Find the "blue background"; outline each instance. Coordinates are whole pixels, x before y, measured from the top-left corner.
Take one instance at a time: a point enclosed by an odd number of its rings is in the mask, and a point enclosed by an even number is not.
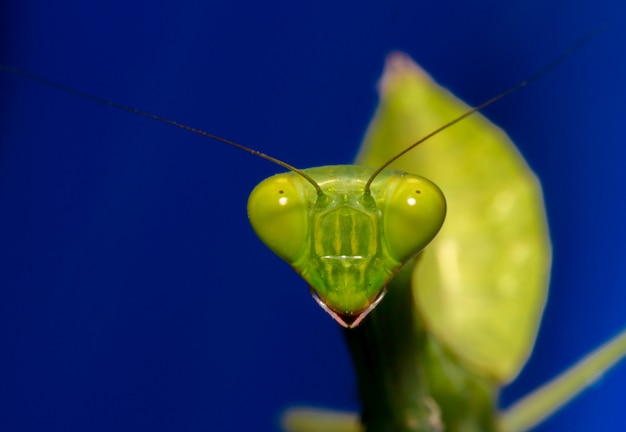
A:
[[[280,411],[294,402],[350,409],[358,407],[354,377],[339,329],[310,297],[304,283],[256,239],[246,219],[246,198],[256,183],[281,169],[248,154],[158,123],[82,100],[6,73],[0,76],[0,431],[275,431]],[[560,67],[529,87],[488,108],[485,113],[512,136],[543,181],[554,243],[554,265],[551,292],[535,353],[519,379],[503,393],[505,405],[537,386],[626,326],[626,239],[624,193],[626,182],[626,38],[624,2],[617,1],[335,1],[295,2],[117,1],[19,0],[0,4],[0,60],[96,95],[157,113],[257,148],[300,167],[350,162],[376,105],[375,85],[386,54],[395,49],[406,50],[440,82],[474,105],[533,74],[600,23],[608,28]],[[622,430],[625,423],[626,365],[621,365],[538,430],[543,431]]]

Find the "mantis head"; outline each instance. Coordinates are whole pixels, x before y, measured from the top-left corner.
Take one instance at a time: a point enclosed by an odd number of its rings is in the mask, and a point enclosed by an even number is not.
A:
[[[432,240],[443,224],[446,208],[445,198],[437,186],[425,178],[399,171],[385,170],[373,177],[375,169],[358,166],[345,165],[321,167],[302,171],[315,180],[318,188],[311,187],[308,179],[292,172],[276,175],[261,182],[251,193],[248,203],[248,212],[251,224],[259,237],[267,246],[288,263],[306,280],[315,299],[341,325],[348,328],[356,327],[362,320],[383,298],[388,282],[400,268],[415,256]]]

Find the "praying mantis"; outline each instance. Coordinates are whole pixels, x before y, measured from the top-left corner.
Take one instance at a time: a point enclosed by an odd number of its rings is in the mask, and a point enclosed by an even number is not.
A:
[[[259,236],[286,261],[301,261],[301,251],[310,247],[297,238],[310,230],[299,212],[325,210],[328,204],[350,194],[343,186],[332,186],[335,179],[344,182],[343,175],[360,176],[354,208],[370,208],[384,216],[378,228],[385,243],[383,252],[394,256],[388,269],[379,260],[385,276],[364,296],[326,285],[311,287],[319,302],[343,327],[360,329],[345,331],[357,368],[365,410],[361,427],[351,419],[328,419],[328,414],[292,413],[287,423],[291,430],[311,430],[319,423],[318,430],[425,431],[457,430],[462,431],[521,431],[533,426],[621,357],[626,349],[626,336],[621,335],[591,356],[589,360],[500,417],[494,412],[497,387],[517,374],[532,345],[544,300],[549,264],[549,245],[538,185],[513,147],[499,155],[490,146],[499,147],[498,141],[507,141],[501,132],[487,132],[484,119],[466,120],[466,127],[451,142],[452,150],[446,148],[445,140],[434,144],[434,157],[422,154],[422,171],[436,166],[431,175],[440,178],[445,190],[453,190],[456,182],[464,191],[450,201],[458,219],[442,229],[439,252],[417,256],[441,228],[446,210],[445,198],[437,186],[423,178],[392,171],[374,170],[334,167],[299,171],[273,178],[259,185],[249,198],[249,216]],[[364,161],[381,159],[380,154],[396,146],[390,144],[415,124],[404,115],[412,110],[416,95],[433,107],[432,112],[458,112],[452,119],[463,119],[463,110],[437,87],[407,58],[397,54],[391,58],[382,83],[384,100],[360,158]],[[356,245],[353,234],[312,249],[334,250],[323,264],[332,276],[352,266],[352,261],[370,257]],[[481,176],[462,178],[463,169],[501,172],[497,181],[486,181],[480,191],[491,195],[488,202],[479,197],[486,230],[477,232],[478,222],[467,224],[473,204],[463,211],[462,203],[477,190],[471,184]],[[479,259],[468,266],[455,257],[460,226],[466,225],[474,235],[470,249]],[[356,220],[338,204],[341,216],[319,221],[320,226],[348,224],[348,231],[359,230]],[[514,236],[493,247],[490,240],[476,251],[476,244],[500,229]],[[438,278],[430,271],[409,276],[403,265],[414,258],[424,268],[438,268]],[[461,143],[463,136],[477,136],[478,145],[487,148],[476,157],[466,151],[470,145]],[[439,166],[436,159],[450,153],[458,166]],[[377,311],[373,310],[389,289],[391,298]],[[276,199],[281,213],[287,208],[286,216],[276,216],[276,208],[266,208]],[[351,276],[352,286],[359,277],[370,285],[372,276]],[[467,282],[478,276],[478,283],[467,294]],[[494,288],[481,293],[482,286],[492,278]],[[508,270],[506,262],[523,267],[515,273]],[[513,168],[512,186],[503,181]],[[107,101],[103,103],[129,111],[137,111]],[[420,310],[415,318],[404,314],[410,309]],[[521,228],[514,228],[514,216],[521,217]],[[504,264],[489,262],[504,254]],[[482,264],[497,271],[476,271]],[[451,183],[445,183],[444,167],[448,169]],[[389,209],[378,199],[388,195]],[[307,279],[311,273],[294,265]],[[401,386],[404,390],[395,389],[396,383],[412,379]],[[492,220],[505,228],[496,229],[488,223]],[[287,244],[277,239],[286,231]],[[228,140],[208,135],[212,138],[231,144]],[[394,385],[384,391],[386,380]],[[369,254],[380,246],[368,246]],[[103,101],[87,94],[88,100]],[[301,190],[309,187],[308,198]],[[411,234],[414,223],[420,228]],[[508,255],[501,249],[512,248]],[[331,278],[322,273],[322,281]],[[364,322],[370,312],[374,317]],[[405,356],[414,362],[407,365]]]
[[[367,328],[355,336],[348,330],[346,335],[356,363],[364,409],[361,425],[353,418],[333,413],[295,411],[286,421],[292,431],[314,430],[318,421],[320,430],[335,430],[400,431],[524,431],[536,425],[600,373],[599,368],[610,367],[626,354],[626,333],[620,334],[581,363],[499,416],[493,413],[497,383],[506,383],[517,374],[531,345],[544,301],[548,280],[550,248],[538,184],[514,148],[509,152],[505,150],[507,140],[500,131],[483,129],[479,117],[474,125],[470,120],[447,138],[441,135],[432,153],[426,150],[410,162],[437,178],[452,195],[450,209],[456,208],[458,219],[451,221],[447,232],[445,224],[431,249],[426,248],[415,266],[390,284],[392,300],[363,325]],[[407,130],[414,131],[421,122],[428,123],[428,117],[449,114],[447,109],[464,111],[405,56],[395,55],[390,58],[381,86],[381,105],[369,131],[359,158],[364,161],[387,160],[395,155],[391,142]],[[474,213],[485,224],[503,224],[501,228],[492,227],[482,231],[469,221]],[[419,118],[411,112],[427,100],[434,111]],[[500,219],[501,212],[520,215],[520,221]],[[500,175],[495,184],[487,180],[495,171]],[[493,245],[509,235],[513,236],[497,247]],[[483,183],[480,193],[470,185]],[[466,137],[476,137],[476,144],[469,143]],[[416,319],[410,311],[412,307],[420,317]],[[468,159],[479,166],[466,166]],[[514,239],[516,231],[520,233],[519,243]],[[414,385],[421,380],[431,384]],[[412,340],[418,347],[408,348]],[[494,150],[501,145],[503,154]],[[513,182],[506,186],[506,177]],[[467,149],[474,146],[476,153]]]
[[[39,146],[29,151],[32,171],[27,167],[22,180],[13,180],[12,184],[29,184],[27,179],[37,173],[41,174],[40,182],[44,185],[72,184],[71,194],[84,200],[85,208],[63,201],[64,193],[55,194],[62,211],[54,212],[43,206],[41,217],[59,224],[69,212],[68,221],[74,223],[78,232],[91,233],[82,237],[72,235],[73,230],[66,230],[65,244],[76,249],[88,257],[96,254],[94,250],[103,249],[102,257],[91,260],[74,259],[68,262],[63,254],[45,253],[46,261],[58,265],[54,271],[44,273],[48,278],[47,289],[33,297],[46,304],[50,292],[59,297],[59,304],[77,304],[93,318],[85,328],[111,328],[112,337],[103,332],[70,342],[59,335],[40,337],[25,330],[23,340],[54,340],[64,354],[63,359],[88,356],[80,348],[91,347],[90,340],[105,353],[124,353],[129,362],[122,363],[122,355],[110,355],[101,361],[91,357],[78,372],[87,373],[89,365],[96,365],[86,381],[83,374],[57,373],[65,379],[50,388],[68,388],[61,384],[70,383],[69,388],[77,389],[76,394],[90,394],[95,400],[92,407],[81,405],[79,397],[69,398],[38,391],[40,405],[27,398],[28,405],[37,408],[39,413],[47,400],[72,400],[80,412],[90,413],[90,417],[100,419],[98,406],[115,413],[136,411],[123,408],[127,406],[139,407],[139,412],[149,412],[150,407],[159,405],[149,394],[160,394],[163,400],[153,428],[166,427],[169,416],[176,419],[176,425],[180,425],[181,419],[200,418],[213,425],[213,430],[228,430],[225,407],[239,406],[241,400],[253,412],[248,416],[237,416],[235,420],[241,422],[243,418],[255,418],[261,425],[254,430],[263,429],[262,425],[270,422],[266,414],[275,412],[290,401],[306,401],[316,404],[347,408],[356,406],[353,383],[347,359],[342,354],[343,343],[334,323],[324,317],[303,289],[305,285],[268,254],[246,224],[245,203],[247,195],[257,181],[274,172],[275,168],[259,161],[232,153],[217,146],[207,146],[193,142],[189,145],[175,132],[160,142],[159,137],[146,139],[144,133],[152,128],[142,122],[95,108],[93,112],[82,103],[58,96],[52,92],[41,95],[39,91],[20,83],[20,109],[16,108],[13,99],[5,108],[22,112],[29,120],[28,124],[21,123],[22,129],[40,129],[47,134],[39,139],[28,139]],[[80,41],[80,37],[63,39],[50,37],[51,33],[40,32],[51,44],[45,61],[27,66],[60,81],[99,94],[183,119],[188,123],[201,125],[212,132],[218,124],[217,132],[268,151],[300,166],[351,161],[364,126],[374,104],[373,87],[384,53],[374,49],[370,56],[375,57],[369,69],[362,63],[351,64],[350,74],[359,79],[359,90],[364,96],[364,100],[335,91],[332,96],[324,92],[323,105],[341,103],[357,112],[340,116],[331,111],[324,111],[321,106],[313,105],[312,109],[319,114],[304,110],[296,119],[276,116],[277,110],[266,116],[262,110],[249,103],[249,99],[263,101],[266,96],[253,90],[274,87],[273,81],[264,84],[265,76],[253,85],[242,82],[241,86],[225,87],[227,95],[215,94],[211,83],[223,80],[219,70],[241,69],[245,66],[234,62],[232,57],[221,58],[206,42],[215,40],[225,45],[225,50],[243,59],[257,59],[252,52],[241,51],[240,41],[201,33],[193,33],[193,39],[205,44],[180,55],[189,57],[201,53],[207,56],[198,62],[210,64],[211,73],[205,69],[201,73],[203,79],[190,85],[201,102],[200,107],[189,109],[198,115],[175,112],[171,107],[182,107],[187,104],[174,101],[174,95],[191,93],[185,89],[168,87],[174,81],[188,81],[174,78],[149,78],[139,85],[124,81],[125,77],[137,76],[143,78],[147,72],[136,68],[130,60],[108,57],[108,51],[90,38],[89,51],[72,45],[74,40]],[[568,43],[569,39],[542,53],[536,52],[533,42],[515,45],[497,26],[491,26],[505,42],[506,52],[513,51],[517,53],[511,65],[501,69],[493,65],[485,65],[478,68],[487,81],[494,80],[493,71],[503,79],[486,90],[472,87],[481,81],[471,74],[465,79],[451,79],[450,75],[463,76],[469,68],[461,55],[461,61],[437,65],[432,58],[458,58],[461,51],[454,44],[455,39],[448,37],[448,31],[459,26],[452,15],[445,23],[434,20],[441,30],[411,26],[412,45],[405,40],[397,42],[389,28],[392,24],[380,26],[368,25],[367,32],[388,33],[393,43],[385,43],[390,47],[399,46],[409,50],[448,86],[475,103],[533,71],[535,67],[527,61],[552,56]],[[530,156],[543,181],[559,166],[572,164],[573,155],[580,155],[582,147],[569,137],[554,136],[559,129],[557,121],[561,107],[568,105],[589,105],[594,112],[601,112],[599,103],[588,102],[569,84],[567,90],[554,90],[553,85],[563,77],[569,82],[569,71],[578,69],[590,60],[583,55],[534,88],[512,99],[503,106],[494,107],[488,114],[502,124],[506,113],[523,121],[535,124],[539,122],[533,109],[522,106],[527,95],[535,95],[534,107],[541,108],[549,102],[536,103],[536,92],[545,93],[545,101],[557,99],[560,105],[542,117],[554,127],[543,126],[549,142],[538,156],[531,146],[540,140],[513,132],[526,154]],[[585,334],[574,327],[571,332],[557,330],[549,324],[546,328],[563,344],[557,350],[578,349],[558,361],[545,358],[546,348],[539,349],[530,370],[542,370],[549,377],[560,370],[620,325],[607,322],[611,313],[606,311],[603,330],[596,330],[595,340],[581,341]],[[136,368],[129,374],[128,387],[140,393],[135,400],[118,398],[119,406],[109,407],[105,382],[118,382],[111,378],[119,364],[144,365],[143,352],[154,353],[154,358],[163,358],[169,352],[177,352],[181,360],[179,364],[171,360],[164,364],[148,362],[153,368]],[[197,413],[188,418],[183,409],[165,395],[197,394],[198,388],[215,389],[215,394],[220,394],[219,407],[205,403],[207,391],[198,399]],[[458,28],[459,32],[476,38],[478,46],[472,47],[472,53],[478,52],[472,64],[481,64],[488,58],[500,59],[503,55],[495,46],[489,45],[479,48],[484,36],[480,37],[468,26]],[[279,91],[274,98],[299,111],[310,104],[320,102],[307,92],[297,93],[299,102],[285,96],[282,83],[271,92]],[[64,113],[75,107],[79,112],[67,117],[78,123],[70,132],[59,132],[65,125],[61,118],[57,127],[42,125],[52,116],[51,111],[60,111]],[[215,196],[221,202],[237,197],[229,206],[228,217],[205,210]],[[242,174],[227,189],[220,186],[225,177],[220,174],[214,180],[203,177],[219,173],[218,167],[228,171],[238,171]],[[316,74],[321,82],[308,80],[297,85],[315,89],[316,93],[329,83],[334,83],[321,69]],[[565,290],[573,289],[574,285],[560,281],[551,301],[553,306],[566,297],[581,298],[580,294],[558,292],[559,287]],[[37,365],[15,376],[33,376],[33,380],[46,381],[43,373],[48,367]],[[612,380],[620,380],[611,375],[584,400],[596,401]],[[86,27],[94,25],[87,16],[74,20],[85,27],[65,32],[70,36],[76,33],[90,35]],[[194,224],[193,232],[186,231],[178,233],[176,241],[169,232],[195,220],[195,215],[204,222]],[[67,58],[57,59],[59,51],[75,59],[73,75],[65,75]],[[308,359],[327,359],[330,352],[333,357],[333,366],[323,363],[323,368],[307,364]],[[568,218],[557,219],[551,226],[557,235],[567,226]],[[89,292],[97,293],[97,309],[83,293],[75,297],[74,292],[85,293],[83,286],[89,287]],[[160,49],[159,57],[170,63],[181,63],[178,58],[172,58],[172,52]],[[50,196],[48,190],[40,193],[31,190],[26,196],[34,197],[31,204]],[[94,75],[102,64],[117,64],[102,78]],[[242,340],[222,335],[223,328],[237,328]],[[84,124],[90,126],[90,134],[80,138],[73,130]],[[594,287],[594,298],[606,297],[597,286],[585,279],[580,285]],[[581,416],[588,405],[582,400],[576,409],[565,416]],[[587,326],[577,317],[568,317],[562,319],[569,326]],[[156,253],[166,248],[171,251],[167,258],[144,255],[148,249]],[[36,31],[44,22],[38,22],[28,30],[28,40],[37,41]],[[153,97],[143,98],[130,91],[148,87]],[[33,236],[55,231],[58,227],[52,222],[50,228],[32,230]],[[150,382],[171,385],[169,391],[153,391]],[[332,58],[325,58],[326,68],[339,69],[344,64],[340,61],[334,63]],[[102,56],[101,63],[90,64],[86,51]],[[93,207],[92,200],[84,197],[81,188],[88,188],[93,198],[98,197],[97,206]],[[65,326],[72,329],[70,317],[78,318],[71,311],[53,315],[68,317]],[[245,304],[237,303],[240,316],[229,308],[241,297],[245,294]],[[282,64],[270,70],[279,78],[286,67]],[[42,360],[49,366],[51,361],[45,350],[37,352]],[[164,69],[160,63],[141,59],[153,69]],[[436,46],[439,52],[435,56],[424,52],[427,46]],[[64,290],[59,281],[61,273],[72,289]],[[173,43],[177,51],[187,46],[190,40]],[[59,172],[49,167],[70,165],[72,169]],[[20,206],[11,201],[11,212],[20,215]],[[282,46],[277,41],[264,42],[282,52]],[[151,24],[152,18],[144,19],[142,14],[142,31]],[[596,267],[592,272],[594,279],[606,275]],[[342,372],[339,377],[327,378],[335,367]],[[543,154],[559,148],[560,158]],[[118,32],[130,28],[130,25],[110,26]],[[48,251],[46,244],[33,247],[32,251]],[[551,193],[548,206],[561,201]],[[276,308],[275,304],[280,298],[290,305]],[[84,152],[86,148],[101,152],[97,157]],[[306,142],[314,129],[317,143]],[[108,223],[117,223],[118,230],[107,231]],[[184,331],[174,325],[189,322],[189,315],[193,324],[184,326]],[[236,126],[225,126],[228,117],[236,120]],[[124,33],[126,42],[136,40],[133,34]],[[299,126],[298,131],[285,132],[288,125]],[[589,150],[599,161],[602,150]],[[121,337],[124,333],[135,337],[132,343]],[[128,131],[116,125],[118,120],[133,130]],[[145,205],[149,212],[133,206],[137,202]],[[62,307],[52,305],[47,311],[66,310]],[[247,240],[232,236],[240,233],[249,235]],[[271,317],[279,317],[280,324],[270,324]],[[148,341],[158,342],[162,350],[149,345]],[[229,355],[216,356],[212,351],[217,349]],[[214,30],[202,20],[203,31]],[[130,137],[133,142],[121,144],[122,137]],[[24,322],[32,322],[33,316],[24,314]],[[253,384],[249,386],[236,381],[238,377]],[[171,206],[161,205],[166,199],[175,201]],[[336,123],[341,123],[341,130],[329,129]],[[191,276],[193,268],[201,269],[199,275]],[[162,288],[157,284],[159,277],[168,288]],[[595,71],[587,75],[604,76],[601,71]],[[167,128],[156,127],[160,133],[167,134]],[[608,161],[618,159],[605,154],[603,158]],[[554,256],[562,258],[565,246]],[[533,387],[532,376],[526,379],[529,387]],[[16,143],[12,135],[3,142]],[[159,370],[158,378],[151,376],[152,370]],[[25,148],[26,142],[19,141],[17,148]],[[176,218],[175,206],[184,217]],[[547,377],[534,378],[535,383],[544,381]],[[175,337],[169,335],[168,328],[174,328]],[[124,48],[114,45],[115,51],[124,52]],[[168,102],[170,107],[158,105],[159,101]],[[164,162],[158,159],[161,154],[170,160]],[[330,148],[323,146],[325,141],[334,143]],[[22,324],[17,326],[2,328],[30,328]],[[50,367],[51,371],[66,370],[60,367]],[[185,165],[185,170],[173,170],[179,165]],[[507,130],[515,130],[515,125],[507,124]],[[102,215],[87,217],[89,211]],[[572,268],[572,272],[582,267],[576,263]],[[136,394],[121,389],[119,394]],[[258,73],[264,73],[266,66],[260,66]],[[126,22],[125,16],[121,13],[118,20]],[[603,129],[602,124],[595,123],[595,129]],[[3,283],[7,293],[12,285]],[[409,16],[417,18],[425,15],[416,13]],[[480,28],[490,28],[487,24],[477,24]],[[74,418],[77,413],[73,411],[66,416]],[[343,82],[344,76],[338,75],[337,82]],[[253,129],[254,137],[244,136]],[[216,294],[214,287],[225,287]],[[84,387],[77,383],[79,378],[85,382]],[[549,34],[543,34],[543,40],[549,40]],[[591,88],[585,80],[582,88]],[[577,96],[570,100],[565,96],[571,94]],[[289,88],[289,94],[296,94],[295,89]],[[49,317],[43,310],[38,316]],[[107,29],[97,29],[103,36]],[[560,428],[553,423],[546,428]],[[446,70],[451,70],[455,73],[446,76]],[[178,277],[170,278],[165,270]],[[606,281],[601,288],[608,287],[610,281]],[[12,90],[13,80],[6,84]],[[225,115],[218,117],[216,111],[221,111]],[[600,215],[592,220],[605,220]],[[552,189],[563,187],[559,182]],[[121,264],[113,259],[119,255]],[[177,380],[181,370],[184,378]],[[119,279],[110,275],[123,274]],[[580,188],[572,186],[570,193]],[[153,206],[146,205],[147,201],[154,202]],[[143,242],[150,247],[137,246]],[[128,21],[137,15],[129,14]],[[329,75],[344,73],[338,70]],[[26,105],[36,108],[27,111]],[[408,16],[401,9],[400,16]],[[241,81],[246,74],[238,74]],[[75,277],[77,269],[84,269]],[[123,242],[124,247],[113,247]],[[610,70],[599,65],[597,69]],[[71,182],[74,171],[77,178]],[[38,9],[31,7],[29,14]],[[203,88],[211,90],[201,94]],[[193,382],[190,386],[178,385]],[[33,48],[33,55],[40,52]],[[524,46],[532,47],[525,52]],[[16,123],[11,130],[20,126]],[[133,253],[121,254],[126,250]],[[210,344],[211,354],[206,347]],[[23,52],[30,52],[27,46]],[[115,169],[106,172],[107,167]],[[24,245],[33,243],[22,241]],[[614,270],[616,265],[608,265]],[[92,377],[101,376],[101,380]]]

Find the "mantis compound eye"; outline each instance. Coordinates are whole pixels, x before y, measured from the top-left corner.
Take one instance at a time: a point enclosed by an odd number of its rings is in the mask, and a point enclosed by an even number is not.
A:
[[[383,214],[384,234],[389,252],[397,261],[405,262],[423,249],[434,237],[440,229],[445,218],[446,210],[446,203],[443,193],[434,183],[422,177],[406,174],[399,179],[394,189],[388,197]]]
[[[291,173],[275,175],[258,184],[250,195],[248,202],[248,214],[252,227],[260,239],[273,251],[279,256],[288,262],[295,262],[302,253],[306,242],[308,217],[307,213],[308,209],[307,203],[303,195],[301,185],[294,179]]]

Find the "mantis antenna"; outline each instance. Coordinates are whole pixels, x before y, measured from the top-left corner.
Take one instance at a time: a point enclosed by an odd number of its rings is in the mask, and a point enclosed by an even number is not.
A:
[[[419,145],[437,134],[459,122],[465,118],[475,113],[537,80],[558,66],[573,54],[586,43],[597,35],[605,27],[600,27],[582,38],[549,64],[525,80],[513,86],[480,104],[473,107],[461,115],[431,132],[406,148],[385,162],[374,171],[366,183],[364,190],[364,195],[371,195],[370,187],[375,178],[386,168],[395,161]]]
[[[226,144],[237,148],[274,163],[299,175],[308,181],[315,189],[319,197],[323,194],[321,188],[315,180],[301,170],[289,164],[269,155],[238,143],[233,141],[181,123],[155,114],[138,109],[102,98],[83,92],[74,89],[17,68],[0,64],[0,70],[15,74],[40,83],[46,86],[104,105],[120,110],[125,111],[145,117],[174,126],[179,128]]]

